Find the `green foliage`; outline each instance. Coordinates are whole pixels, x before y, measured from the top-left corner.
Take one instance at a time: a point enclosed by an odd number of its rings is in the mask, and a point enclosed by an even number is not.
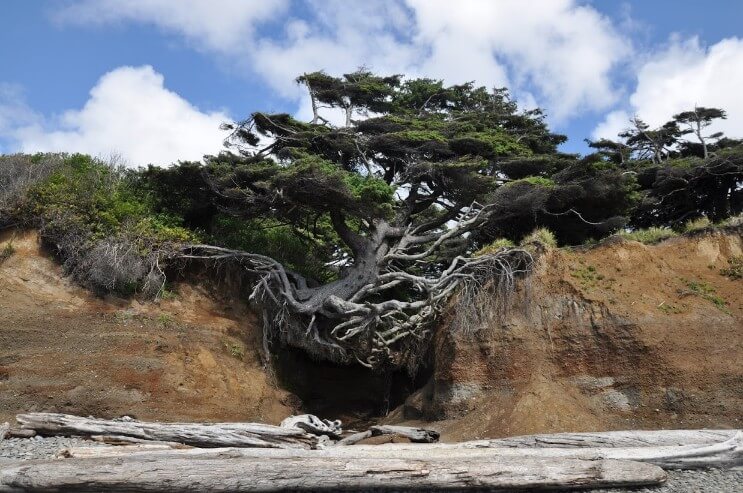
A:
[[[239,343],[228,340],[224,340],[223,345],[226,351],[233,357],[239,360],[243,360],[245,356],[245,349],[243,345]]]
[[[729,314],[729,310],[726,307],[728,303],[720,296],[716,292],[715,288],[704,282],[691,280],[682,279],[682,281],[689,290],[692,293],[712,303],[722,311]]]
[[[521,245],[524,246],[537,243],[549,248],[553,248],[557,247],[557,241],[554,234],[548,228],[537,228],[521,240]]]
[[[508,185],[516,185],[520,183],[527,183],[532,185],[544,187],[548,188],[552,188],[555,186],[555,182],[551,179],[539,176],[530,176],[525,178],[524,178],[508,183]]]
[[[739,280],[743,279],[743,255],[740,255],[731,257],[728,261],[728,267],[720,269],[720,274],[729,278],[732,280]]]
[[[194,234],[179,225],[179,218],[163,214],[153,215],[151,205],[146,197],[138,192],[126,172],[84,155],[76,154],[65,158],[63,168],[29,190],[24,212],[27,217],[39,219],[44,222],[63,221],[66,228],[73,228],[84,233],[93,241],[118,234],[126,230],[141,243],[152,241],[159,243],[188,241],[194,239]]]
[[[712,222],[706,217],[700,217],[700,218],[689,221],[684,225],[684,232],[688,233],[705,229],[709,228],[713,226]]]
[[[670,238],[678,236],[678,233],[668,228],[650,227],[652,228],[641,229],[630,231],[623,231],[619,232],[619,236],[632,241],[637,241],[644,244],[654,244]]]
[[[504,249],[514,248],[516,246],[514,242],[508,239],[503,238],[499,238],[477,251],[473,256],[481,256],[485,255],[494,254]]]
[[[225,214],[218,214],[214,219],[210,236],[210,242],[221,246],[270,256],[283,263],[286,267],[312,279],[320,281],[328,281],[334,278],[335,274],[325,265],[331,260],[334,246],[341,242],[337,239],[333,240],[334,233],[327,218],[321,218],[307,229],[302,230],[273,219],[244,219]]]

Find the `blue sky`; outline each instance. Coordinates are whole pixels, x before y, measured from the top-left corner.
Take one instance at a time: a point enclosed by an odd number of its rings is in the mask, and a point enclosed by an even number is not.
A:
[[[730,118],[719,128],[732,136],[743,137],[743,34],[739,23],[743,15],[743,3],[738,0],[575,1],[571,0],[464,0],[456,3],[442,0],[305,0],[3,0],[0,11],[0,152],[77,151],[104,156],[117,153],[133,166],[154,162],[161,164],[218,152],[222,135],[217,127],[220,121],[245,117],[253,110],[284,111],[306,116],[307,100],[291,79],[303,71],[323,69],[335,74],[364,65],[376,70],[440,78],[452,83],[473,80],[485,86],[508,85],[522,105],[546,108],[552,128],[569,136],[565,151],[584,152],[584,137],[615,135],[635,113],[658,125],[673,113],[697,104],[727,108]]]

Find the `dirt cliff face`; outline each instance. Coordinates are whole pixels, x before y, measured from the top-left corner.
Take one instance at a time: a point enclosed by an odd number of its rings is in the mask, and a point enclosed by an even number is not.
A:
[[[424,423],[441,431],[446,441],[542,432],[646,428],[741,427],[743,417],[743,282],[720,274],[732,259],[743,255],[741,228],[722,232],[704,232],[650,246],[612,239],[595,248],[545,251],[527,282],[519,282],[506,317],[490,319],[466,331],[452,331],[457,302],[437,326],[427,370],[432,378],[385,419],[390,422]],[[250,420],[275,423],[300,409],[353,424],[354,419],[367,420],[384,408],[384,381],[352,368],[330,367],[286,351],[269,372],[262,361],[262,341],[256,317],[233,296],[216,294],[195,283],[175,284],[172,295],[157,303],[95,297],[66,280],[56,262],[40,248],[35,233],[7,233],[0,235],[0,253],[11,240],[15,251],[0,262],[0,421],[11,421],[16,413],[37,410],[112,417],[130,414],[142,419],[227,421]],[[411,382],[393,385],[390,402],[403,402]]]
[[[528,283],[521,282],[505,319],[493,319],[464,333],[450,331],[451,318],[440,325],[434,338],[434,373],[429,383],[389,417],[390,421],[434,421],[446,439],[453,440],[545,432],[601,430],[631,428],[740,427],[743,420],[743,282],[720,274],[730,260],[743,254],[741,229],[720,232],[704,232],[651,246],[615,239],[590,249],[546,251]]]
[[[290,394],[276,388],[261,362],[259,332],[253,316],[239,303],[214,296],[198,286],[182,283],[174,287],[175,294],[156,304],[110,298],[100,299],[68,282],[53,259],[41,249],[35,233],[8,232],[0,236],[0,252],[11,241],[14,252],[0,263],[0,421],[12,421],[16,413],[27,411],[49,411],[108,417],[127,415],[153,420],[259,421],[277,423],[295,410],[297,402]]]

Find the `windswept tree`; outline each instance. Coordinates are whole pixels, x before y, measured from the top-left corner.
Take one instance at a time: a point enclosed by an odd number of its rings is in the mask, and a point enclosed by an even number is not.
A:
[[[493,280],[502,289],[511,289],[515,276],[529,267],[531,255],[519,249],[473,257],[472,231],[484,224],[494,206],[482,201],[510,179],[500,166],[515,159],[554,153],[564,137],[550,133],[539,111],[520,112],[505,90],[489,90],[469,84],[450,86],[428,79],[403,80],[400,76],[381,77],[363,70],[336,78],[320,72],[303,75],[296,80],[307,88],[314,112],[311,122],[301,122],[286,114],[253,113],[247,120],[226,126],[233,131],[228,141],[236,152],[210,158],[205,167],[220,208],[235,215],[289,228],[309,243],[333,245],[323,278],[306,276],[267,256],[204,245],[190,245],[186,256],[238,262],[258,277],[251,297],[264,308],[265,334],[272,339],[308,350],[313,355],[338,362],[356,362],[375,369],[414,366],[427,337],[431,321],[455,291]],[[333,125],[324,110],[342,110],[344,125]]]
[[[619,135],[634,152],[635,156],[639,159],[649,159],[654,163],[659,164],[665,159],[669,157],[671,148],[677,143],[682,132],[675,121],[669,121],[660,127],[653,129],[644,121],[638,117],[634,117],[631,121],[632,126]]]
[[[590,148],[595,149],[598,155],[607,160],[622,167],[625,167],[630,158],[632,148],[624,142],[603,138],[595,140],[585,139],[585,141]]]
[[[723,132],[715,132],[711,134],[705,135],[704,131],[716,120],[728,118],[724,110],[716,108],[696,107],[692,110],[679,113],[673,116],[673,120],[682,128],[681,135],[694,134],[702,146],[704,159],[708,159],[709,155],[708,146],[710,142],[716,142],[723,137]]]

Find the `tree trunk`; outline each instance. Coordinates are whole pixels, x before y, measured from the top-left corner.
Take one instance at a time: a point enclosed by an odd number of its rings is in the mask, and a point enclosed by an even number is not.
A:
[[[638,462],[597,459],[539,459],[506,457],[495,460],[491,457],[374,458],[324,456],[321,451],[294,454],[287,451],[252,449],[259,454],[236,454],[172,456],[152,454],[125,457],[17,462],[0,465],[0,492],[37,491],[73,492],[248,492],[294,491],[332,489],[354,490],[415,488],[425,490],[448,488],[487,488],[499,490],[573,488],[658,485],[665,481],[666,475],[660,467]],[[353,447],[335,450],[353,451]]]
[[[318,437],[296,428],[287,428],[255,423],[154,423],[131,420],[126,421],[85,418],[61,414],[45,413],[18,414],[17,421],[26,429],[32,429],[41,435],[117,435],[139,439],[182,443],[188,445],[203,447],[256,447],[279,448],[314,448],[318,442]]]

